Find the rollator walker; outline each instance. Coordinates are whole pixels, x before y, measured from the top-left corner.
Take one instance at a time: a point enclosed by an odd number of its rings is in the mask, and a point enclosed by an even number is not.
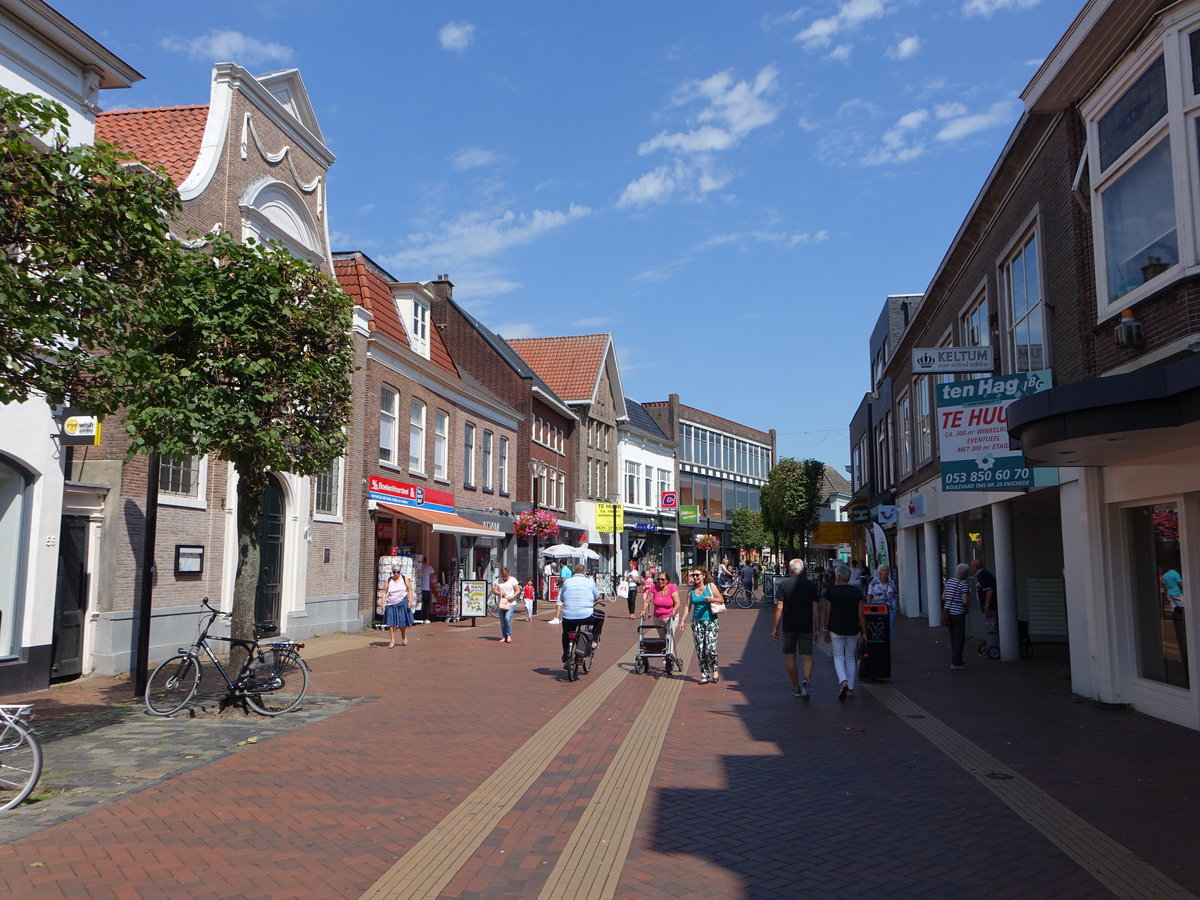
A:
[[[638,645],[635,657],[635,674],[641,674],[650,671],[650,660],[663,660],[665,674],[669,676],[675,671],[682,672],[683,666],[675,651],[675,635],[671,620],[651,619],[648,624],[644,618],[638,628]]]

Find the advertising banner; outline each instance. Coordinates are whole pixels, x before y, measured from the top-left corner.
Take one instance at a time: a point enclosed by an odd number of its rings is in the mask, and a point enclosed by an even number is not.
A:
[[[848,522],[822,522],[814,529],[810,543],[829,546],[852,543],[852,525]]]
[[[602,533],[618,533],[624,530],[624,513],[622,504],[596,503],[596,531]]]
[[[698,505],[683,505],[679,507],[679,523],[682,525],[697,525],[699,517],[698,512],[699,508]]]
[[[1019,452],[1009,449],[1006,410],[1011,401],[1051,388],[1051,374],[1048,369],[1031,372],[996,376],[938,384],[936,389],[943,491],[988,490],[1017,490],[1035,486],[1033,470]]]

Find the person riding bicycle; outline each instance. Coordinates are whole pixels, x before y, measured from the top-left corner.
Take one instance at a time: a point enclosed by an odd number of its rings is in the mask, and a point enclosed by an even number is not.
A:
[[[564,581],[560,589],[559,600],[561,607],[563,664],[568,662],[569,634],[586,624],[592,624],[593,643],[598,645],[604,620],[603,615],[595,616],[595,605],[600,595],[595,583],[584,575],[585,567],[581,564],[575,564],[572,576]]]

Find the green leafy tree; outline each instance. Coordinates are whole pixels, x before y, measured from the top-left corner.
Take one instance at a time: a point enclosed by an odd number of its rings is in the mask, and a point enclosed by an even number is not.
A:
[[[760,511],[746,508],[740,508],[733,510],[731,538],[733,545],[740,549],[761,551],[766,544],[766,536]]]
[[[123,406],[130,383],[124,373],[129,345],[154,340],[149,321],[164,284],[178,269],[181,247],[170,236],[167,218],[180,210],[180,196],[169,179],[130,164],[133,158],[105,144],[72,147],[67,142],[67,111],[59,104],[34,94],[17,94],[0,87],[0,241],[6,256],[0,271],[0,403],[19,401],[39,392],[53,405],[67,401],[101,415]]]
[[[769,474],[763,489],[764,507],[769,511],[771,531],[785,540],[789,549],[799,547],[802,553],[806,552],[810,534],[819,522],[824,463],[813,459],[799,461],[792,458],[786,458],[779,461]]]
[[[234,635],[251,633],[260,560],[258,537],[263,495],[271,471],[314,475],[329,468],[343,452],[351,405],[351,375],[354,367],[351,328],[352,302],[336,283],[312,264],[275,245],[242,244],[226,234],[209,235],[203,247],[190,253],[170,293],[170,300],[156,306],[155,343],[135,346],[127,359],[128,378],[141,387],[124,412],[133,453],[158,453],[172,458],[209,454],[233,464],[238,474],[238,551],[234,598]]]

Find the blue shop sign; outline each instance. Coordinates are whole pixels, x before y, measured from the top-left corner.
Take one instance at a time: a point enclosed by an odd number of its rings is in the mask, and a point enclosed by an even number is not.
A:
[[[653,523],[637,523],[635,526],[635,530],[641,532],[657,532],[661,530],[660,525]]]

